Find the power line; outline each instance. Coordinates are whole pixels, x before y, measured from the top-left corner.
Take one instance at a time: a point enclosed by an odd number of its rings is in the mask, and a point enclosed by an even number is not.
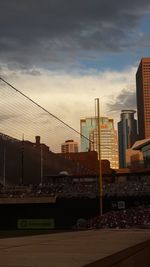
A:
[[[29,97],[23,93],[18,89],[1,77],[0,76],[0,80],[8,86],[13,89],[13,91],[17,92],[18,93],[37,107],[44,111],[45,112],[56,120],[60,122],[68,128],[76,133],[82,137],[90,142],[90,143],[94,144],[95,142],[82,134],[71,126],[62,120],[58,117],[53,114],[39,104]],[[22,111],[22,114],[25,115],[27,116],[25,117],[30,117],[30,118],[32,117],[32,113],[28,114],[27,113]],[[100,145],[108,149],[109,149],[111,148],[105,145]],[[37,127],[37,125],[33,130],[32,132],[34,132],[34,131]],[[13,111],[14,110],[14,106],[13,108],[9,109]],[[40,126],[38,126],[39,130],[40,128]],[[9,123],[10,125],[12,124],[10,123]],[[17,130],[14,131],[17,132]],[[53,129],[52,132],[54,132]],[[22,127],[21,125],[20,128]],[[18,102],[19,104],[19,101]]]
[[[82,137],[89,141],[91,143],[92,143],[94,142],[90,140],[90,139],[83,135],[78,131],[68,124],[53,114],[39,104],[29,97],[23,93],[18,89],[11,84],[1,77],[0,76],[0,80],[6,84],[10,87],[15,91],[27,99],[35,105],[51,116],[56,119],[56,120],[60,122],[70,129],[77,133],[78,134]]]

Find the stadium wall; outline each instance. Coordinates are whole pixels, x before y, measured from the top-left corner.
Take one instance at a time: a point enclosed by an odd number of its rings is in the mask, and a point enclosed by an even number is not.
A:
[[[77,198],[57,198],[56,202],[50,203],[40,203],[40,199],[35,203],[27,203],[5,204],[0,204],[0,230],[9,230],[18,229],[18,221],[23,220],[38,220],[34,222],[42,226],[40,229],[45,229],[45,225],[49,222],[46,220],[50,220],[50,225],[49,229],[51,229],[51,221],[54,221],[53,225],[53,229],[72,229],[76,224],[78,219],[82,218],[85,219],[89,219],[99,215],[99,198]],[[145,198],[133,197],[121,197],[119,198],[115,197],[103,198],[103,211],[104,213],[111,210],[116,210],[129,208],[138,205],[146,203],[150,203],[149,197]],[[45,220],[43,228],[40,220]]]

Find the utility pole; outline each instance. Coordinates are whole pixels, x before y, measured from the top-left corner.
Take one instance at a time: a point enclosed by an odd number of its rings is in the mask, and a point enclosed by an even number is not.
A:
[[[101,132],[100,117],[100,111],[99,98],[94,99],[96,100],[97,114],[97,122],[98,138],[97,136],[98,142],[98,149],[99,165],[99,189],[100,191],[99,190],[100,194],[100,215],[104,214],[103,213],[103,199],[102,184],[102,171],[101,156]]]

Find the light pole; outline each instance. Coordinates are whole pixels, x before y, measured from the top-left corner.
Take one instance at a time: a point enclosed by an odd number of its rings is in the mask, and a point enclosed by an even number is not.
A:
[[[22,135],[21,150],[21,175],[20,184],[23,185],[24,181],[24,134]]]
[[[40,165],[41,175],[41,179],[40,184],[43,185],[43,146],[41,143],[40,150]]]
[[[3,139],[3,185],[5,188],[6,184],[6,141],[7,140]]]
[[[100,111],[99,98],[97,98],[95,99],[97,106],[96,105],[97,109],[97,124],[98,136],[97,140],[98,138],[98,148],[99,164],[99,182],[100,198],[100,215],[104,214],[103,213],[103,202],[102,204],[103,199],[102,184],[102,171],[101,156],[101,131],[100,116]]]

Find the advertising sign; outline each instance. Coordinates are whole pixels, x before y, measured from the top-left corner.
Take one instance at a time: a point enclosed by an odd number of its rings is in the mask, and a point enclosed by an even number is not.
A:
[[[125,209],[125,201],[118,201],[118,209]]]
[[[17,224],[17,228],[20,229],[54,229],[55,227],[55,223],[54,219],[18,219]]]

